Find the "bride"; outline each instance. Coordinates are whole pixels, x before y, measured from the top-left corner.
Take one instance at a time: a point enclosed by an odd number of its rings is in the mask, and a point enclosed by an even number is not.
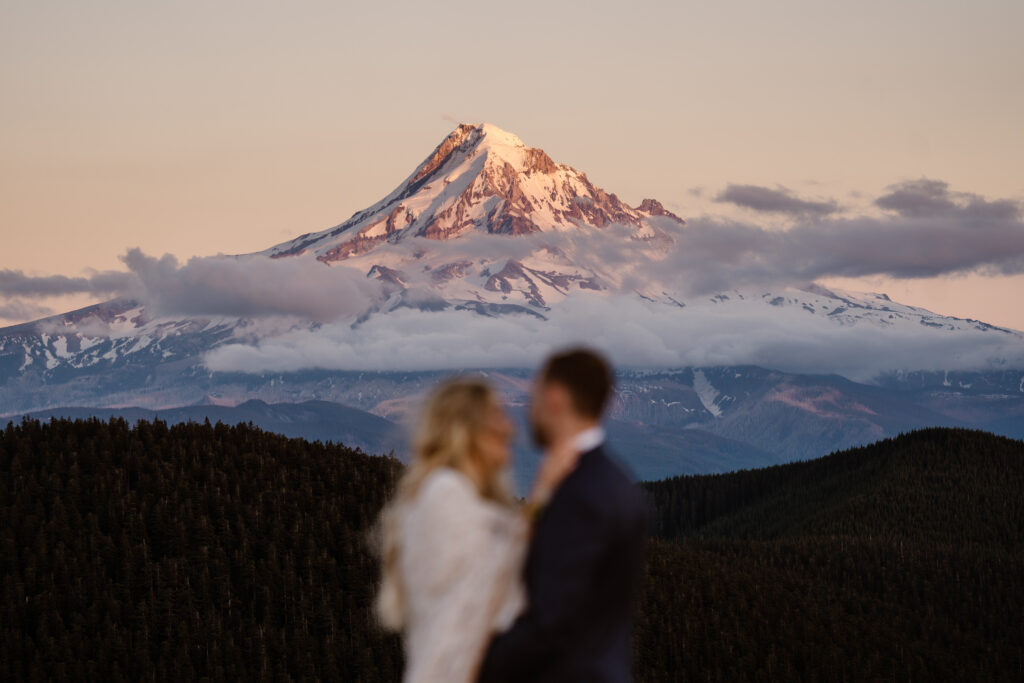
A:
[[[377,599],[377,612],[384,626],[403,634],[406,663],[403,680],[407,683],[446,681],[457,683],[475,680],[486,647],[495,632],[508,628],[526,605],[520,576],[528,539],[527,519],[517,510],[505,480],[514,428],[493,389],[481,379],[454,379],[440,385],[425,402],[414,440],[414,459],[399,483],[394,500],[382,514],[382,583]]]

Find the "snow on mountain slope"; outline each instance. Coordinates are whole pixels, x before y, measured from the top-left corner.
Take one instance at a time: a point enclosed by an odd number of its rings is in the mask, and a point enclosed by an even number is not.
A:
[[[701,403],[708,412],[715,417],[719,417],[723,414],[721,408],[714,403],[719,396],[719,393],[707,378],[702,370],[699,369],[694,371],[694,377],[693,386]]]

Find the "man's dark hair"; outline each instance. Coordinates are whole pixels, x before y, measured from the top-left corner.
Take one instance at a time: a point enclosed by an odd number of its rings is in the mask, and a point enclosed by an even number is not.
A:
[[[612,391],[613,379],[610,365],[600,354],[585,348],[568,349],[550,357],[542,369],[540,377],[545,382],[554,382],[561,385],[567,389],[576,412],[583,416],[596,419],[600,418]]]

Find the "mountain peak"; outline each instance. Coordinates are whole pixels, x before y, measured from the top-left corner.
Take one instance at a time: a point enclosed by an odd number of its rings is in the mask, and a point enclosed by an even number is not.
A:
[[[467,142],[488,149],[498,149],[503,148],[510,149],[525,148],[526,146],[518,136],[491,123],[485,122],[475,124],[461,123],[448,135],[441,145],[460,146]]]
[[[485,122],[472,127],[480,131],[488,143],[496,146],[501,145],[509,147],[525,147],[525,145],[519,137],[512,133],[504,130],[493,124]]]
[[[659,234],[655,219],[684,222],[652,199],[636,207],[629,207],[615,195],[594,186],[582,172],[553,161],[542,149],[527,147],[519,137],[490,123],[462,124],[452,130],[403,183],[377,204],[352,216],[348,221],[323,232],[306,234],[264,252],[277,259],[313,250],[317,259],[326,263],[348,259],[411,236],[447,240],[471,232],[511,235],[596,228],[617,224],[632,226],[638,238],[649,239]]]
[[[458,125],[417,169],[411,177],[411,181],[416,182],[431,175],[448,162],[459,155],[468,158],[484,157],[485,165],[491,167],[508,165],[514,173],[522,173],[529,174],[534,172],[553,173],[558,167],[542,149],[527,147],[519,137],[490,123],[470,124],[463,123]]]

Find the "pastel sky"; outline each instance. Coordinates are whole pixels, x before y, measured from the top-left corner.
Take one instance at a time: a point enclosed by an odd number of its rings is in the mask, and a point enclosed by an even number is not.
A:
[[[684,217],[720,216],[786,230],[794,214],[766,209],[735,189],[752,186],[835,210],[838,216],[878,215],[876,201],[896,184],[929,179],[992,202],[1024,202],[1024,40],[1024,4],[1019,0],[931,1],[621,2],[340,2],[154,3],[112,0],[29,2],[0,3],[0,268],[38,277],[125,268],[119,257],[136,245],[149,254],[202,255],[256,251],[303,233],[332,226],[391,191],[459,121],[490,121],[588,174],[593,182],[633,204],[653,196]],[[884,291],[898,301],[1024,330],[1024,275],[973,274],[896,280],[889,276],[828,281],[848,288]],[[51,298],[0,295],[0,323],[18,322],[94,301],[86,295]]]

